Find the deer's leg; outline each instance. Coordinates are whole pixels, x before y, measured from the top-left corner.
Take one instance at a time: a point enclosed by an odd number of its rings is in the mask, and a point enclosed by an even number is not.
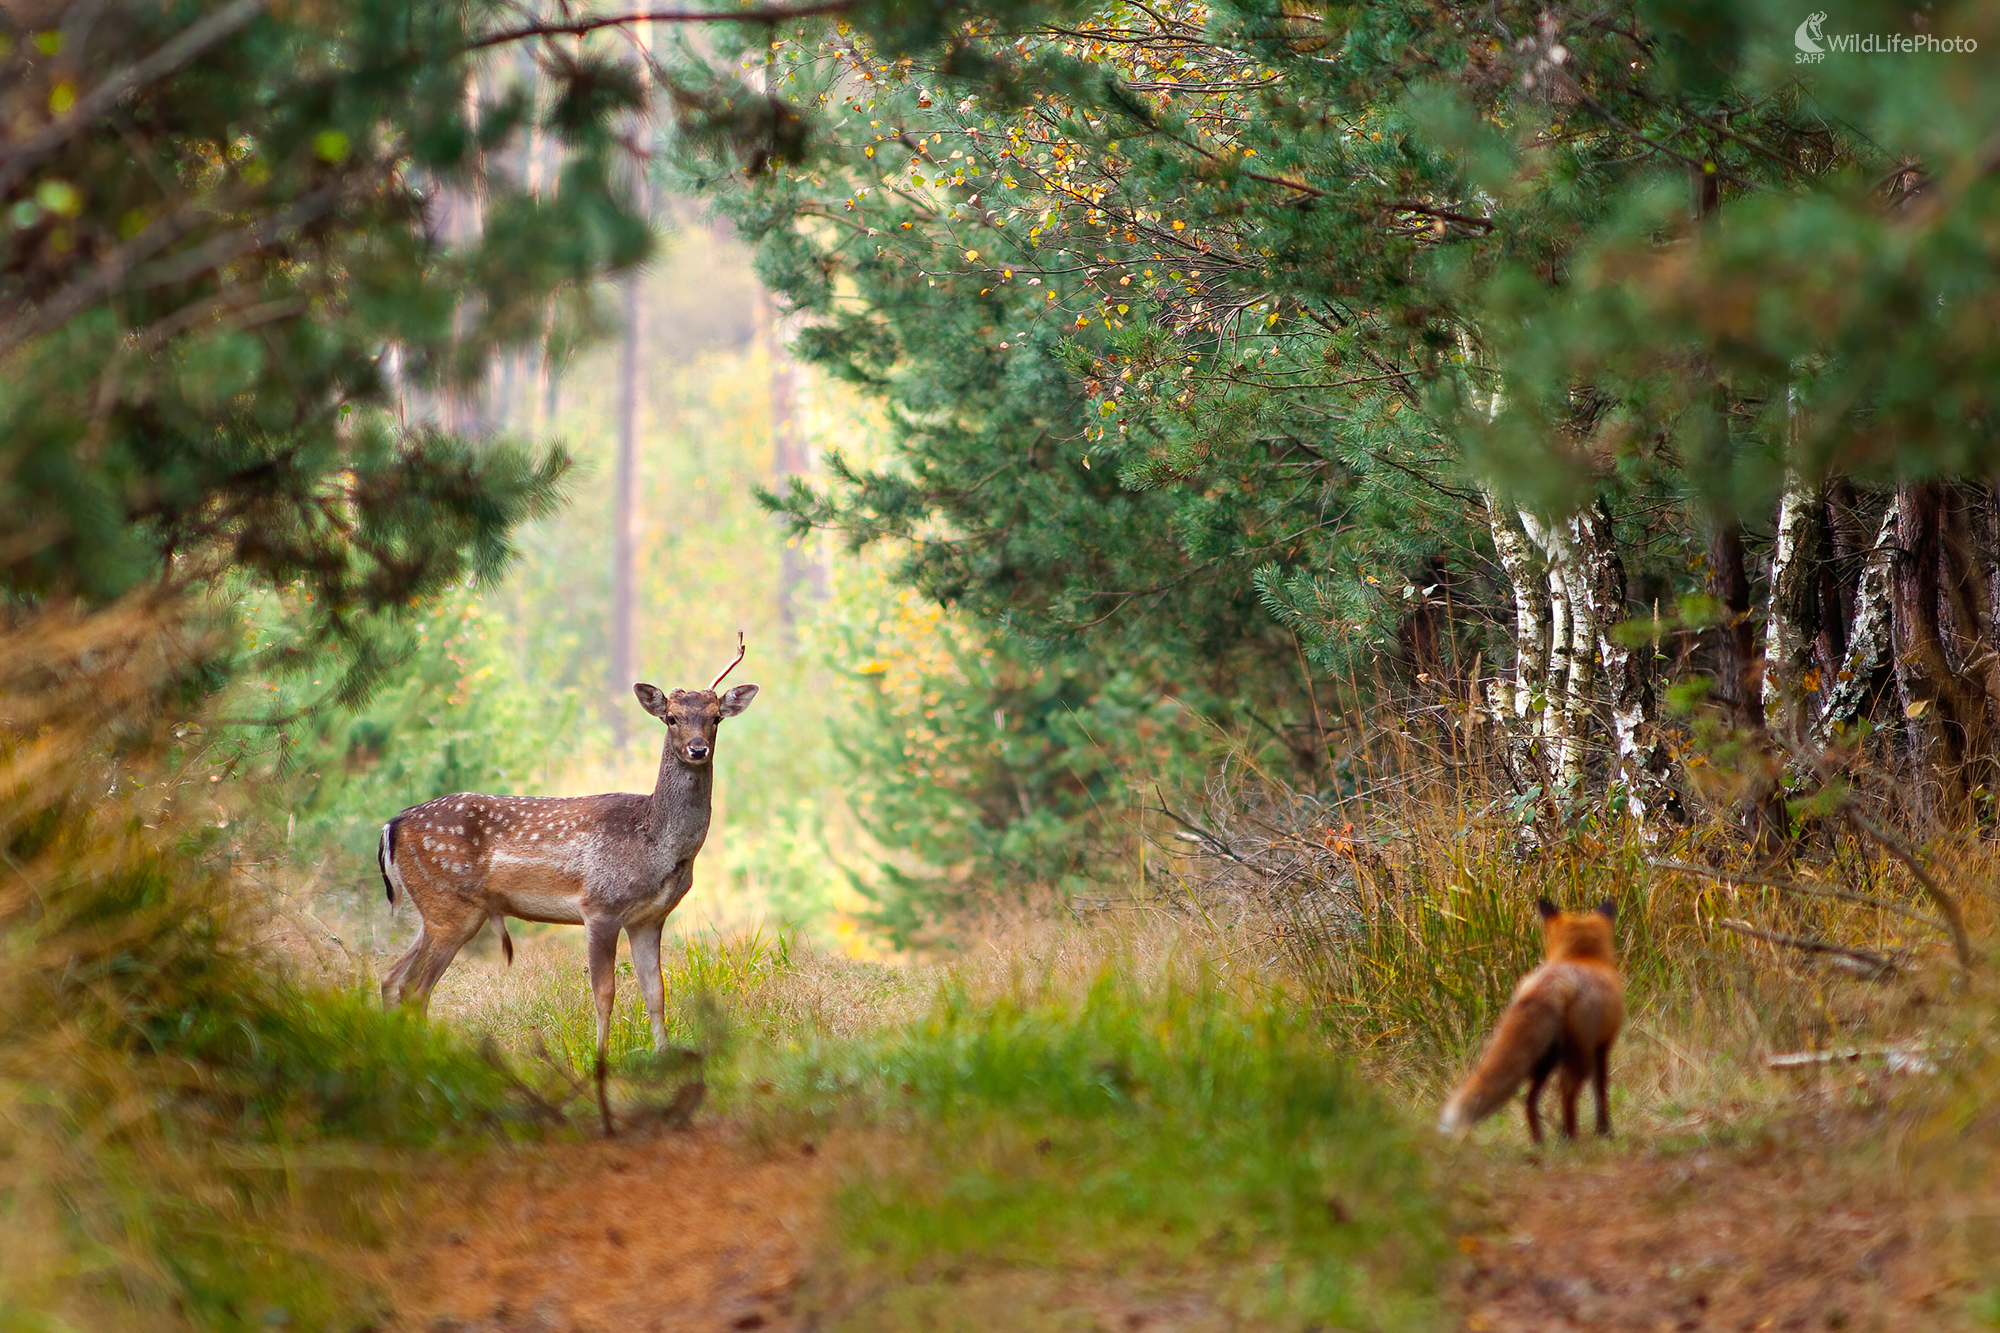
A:
[[[420,921],[419,932],[409,949],[384,974],[381,984],[381,991],[385,1010],[393,1008],[404,1001],[405,983],[411,969],[427,945],[426,932]]]
[[[634,969],[640,985],[652,1031],[655,1053],[664,1055],[669,1047],[664,1008],[664,990],[661,954],[663,921],[647,925],[633,925],[627,931]]]
[[[597,1058],[601,1066],[607,1055],[609,1034],[615,999],[615,972],[616,950],[619,927],[617,921],[591,921],[586,924],[588,961],[592,988],[595,1001],[597,1026]]]
[[[420,958],[411,960],[414,964],[414,972],[402,981],[402,993],[406,1000],[413,997],[421,1012],[426,1013],[432,991],[461,948],[475,935],[484,923],[483,915],[475,913],[456,923],[440,923],[441,928],[435,939],[424,942]],[[430,936],[430,924],[427,920],[422,937]]]

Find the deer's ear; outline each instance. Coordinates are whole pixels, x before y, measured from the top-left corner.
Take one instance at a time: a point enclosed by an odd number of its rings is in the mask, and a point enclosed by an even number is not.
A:
[[[657,686],[647,683],[634,684],[634,692],[642,706],[648,713],[664,721],[668,718],[668,701],[666,696]]]
[[[760,689],[755,683],[735,686],[720,697],[720,715],[725,718],[734,716],[745,711]]]

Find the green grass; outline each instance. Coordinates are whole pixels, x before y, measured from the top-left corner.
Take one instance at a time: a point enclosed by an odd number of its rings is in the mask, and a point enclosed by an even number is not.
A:
[[[744,1053],[740,1088],[773,1138],[851,1130],[856,1164],[838,1198],[819,1297],[836,1326],[857,1329],[979,1327],[977,1309],[1005,1300],[1013,1328],[1064,1328],[1107,1301],[1129,1310],[1197,1306],[1214,1320],[1256,1319],[1271,1327],[1428,1328],[1437,1316],[1431,1293],[1445,1225],[1414,1135],[1284,997],[1246,998],[1209,976],[1147,984],[1130,968],[1111,961],[1081,995],[1017,981],[993,996],[950,982],[924,1019],[863,1040]]]

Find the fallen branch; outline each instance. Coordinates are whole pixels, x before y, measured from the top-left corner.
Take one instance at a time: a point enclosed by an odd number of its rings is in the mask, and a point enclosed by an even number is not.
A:
[[[1664,859],[1646,858],[1644,864],[1655,868],[1707,878],[1734,885],[1769,888],[1783,892],[1852,902],[1899,915],[1933,929],[1949,933],[1949,923],[1895,903],[1846,890],[1804,885],[1793,881],[1779,880]]]
[[[1848,959],[1866,969],[1861,975],[1868,980],[1881,979],[1896,973],[1898,965],[1890,957],[1872,951],[1806,937],[1765,930],[1740,920],[1723,918],[1716,924],[1735,933],[1776,945]]]
[[[1270,872],[1240,855],[1222,838],[1170,809],[1165,805],[1164,796],[1156,785],[1156,795],[1160,801],[1157,810],[1193,832],[1198,837],[1189,840],[1203,842],[1261,876],[1268,878]]]
[[[1935,1073],[1937,1067],[1921,1047],[1912,1045],[1889,1045],[1873,1047],[1857,1047],[1838,1050],[1789,1053],[1769,1056],[1765,1061],[1767,1068],[1778,1069],[1808,1067],[1837,1063],[1853,1063],[1865,1058],[1882,1057],[1891,1070],[1898,1072]]]
[[[1974,966],[1975,958],[1957,900],[1940,886],[1924,867],[1918,854],[1900,838],[1877,825],[1851,806],[1843,806],[1842,813],[1853,825],[1905,864],[1944,917],[1948,925],[1961,968],[1969,972]]]

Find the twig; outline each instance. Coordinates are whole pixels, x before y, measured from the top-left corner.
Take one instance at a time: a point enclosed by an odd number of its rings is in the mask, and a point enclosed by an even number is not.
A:
[[[569,23],[535,24],[482,37],[468,44],[466,50],[478,50],[539,36],[579,36],[605,28],[638,23],[666,23],[739,22],[776,23],[794,19],[846,12],[854,7],[858,0],[823,0],[819,3],[794,6],[758,6],[736,11],[653,11],[592,18]]]
[[[1924,867],[1918,854],[1905,842],[1848,805],[1841,812],[1858,829],[1877,842],[1908,867],[1914,877],[1943,915],[1951,933],[1961,968],[1969,972],[1974,966],[1975,958],[1958,903],[1955,898],[1943,889]]]
[[[1934,929],[1949,932],[1948,923],[1894,903],[1846,890],[1804,885],[1791,881],[1772,879],[1669,860],[1649,857],[1643,863],[1655,868],[1707,878],[1735,885],[1770,888],[1778,891],[1853,902],[1896,914]]]
[[[1893,974],[1899,969],[1891,958],[1871,951],[1810,938],[1761,929],[1743,921],[1725,918],[1718,920],[1717,924],[1733,932],[1763,941],[1808,952],[1822,953],[1849,959],[1869,969],[1865,975],[1867,979],[1879,979]]]
[[[1796,1052],[1769,1056],[1765,1062],[1767,1068],[1777,1069],[1806,1067],[1835,1063],[1848,1063],[1871,1057],[1884,1057],[1892,1070],[1926,1073],[1936,1072],[1936,1065],[1920,1047],[1911,1045],[1889,1045],[1874,1047],[1859,1047],[1825,1051]]]
[[[5,195],[53,150],[125,98],[133,90],[169,73],[253,19],[266,7],[267,0],[238,0],[190,25],[150,55],[107,76],[101,83],[77,99],[68,112],[28,137],[0,162],[0,195]]]
[[[1166,807],[1163,796],[1156,786],[1156,795],[1160,795],[1161,804],[1157,808],[1159,812],[1166,815],[1194,833],[1203,841],[1231,859],[1259,874],[1268,877],[1268,871],[1243,857],[1219,837]]]

